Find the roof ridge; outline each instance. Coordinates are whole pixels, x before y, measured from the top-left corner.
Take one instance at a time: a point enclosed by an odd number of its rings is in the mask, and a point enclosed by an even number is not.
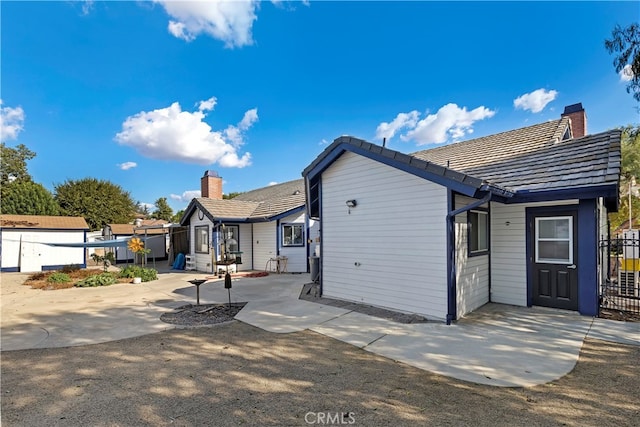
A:
[[[449,148],[455,145],[457,147],[477,143],[482,140],[491,139],[496,139],[507,134],[518,133],[531,130],[532,128],[548,126],[554,122],[558,122],[557,127],[559,127],[564,118],[568,125],[568,117],[559,119],[543,122],[532,125],[491,134],[467,140],[455,142],[427,149],[416,151],[408,154],[412,156],[420,153],[429,152],[435,152]],[[556,129],[554,136],[558,130]]]

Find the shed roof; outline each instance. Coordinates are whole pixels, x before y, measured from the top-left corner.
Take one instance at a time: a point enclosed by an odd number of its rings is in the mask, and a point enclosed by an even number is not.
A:
[[[83,217],[55,216],[27,215],[20,215],[2,214],[0,217],[0,227],[4,228],[23,229],[50,229],[73,230],[88,230],[89,226]]]
[[[168,233],[167,229],[161,227],[169,223],[165,220],[151,219],[146,219],[142,221],[141,227],[158,227],[156,228],[147,228],[143,231],[138,229],[134,224],[106,224],[110,227],[112,235],[132,235],[137,233],[140,234],[164,234]]]

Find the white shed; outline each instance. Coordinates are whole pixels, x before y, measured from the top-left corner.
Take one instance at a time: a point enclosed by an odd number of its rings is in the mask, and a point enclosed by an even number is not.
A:
[[[65,266],[76,265],[85,268],[87,258],[86,249],[82,247],[55,247],[47,245],[47,243],[65,244],[86,242],[89,228],[84,218],[80,217],[24,215],[0,215],[0,271],[7,272],[33,272],[59,269]]]

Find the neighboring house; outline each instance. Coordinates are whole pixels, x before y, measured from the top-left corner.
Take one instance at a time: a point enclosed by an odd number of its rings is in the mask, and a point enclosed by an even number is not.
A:
[[[169,223],[164,220],[157,220],[153,219],[145,220],[137,219],[135,224],[107,224],[103,230],[104,241],[129,238],[136,236],[145,240],[145,248],[150,250],[146,257],[147,260],[167,260],[168,256],[167,246],[168,248]],[[125,246],[120,246],[115,248],[116,252],[116,263],[134,262],[134,254]]]
[[[80,217],[26,215],[0,215],[0,271],[7,272],[33,272],[58,269],[68,265],[77,265],[83,268],[86,267],[86,250],[82,247],[57,247],[46,245],[51,243],[64,244],[84,244],[89,228],[84,218]]]
[[[620,167],[620,130],[586,136],[586,116],[580,103],[566,107],[561,119],[407,155],[351,137],[339,137],[302,172],[306,180],[309,217],[322,220],[320,271],[321,294],[326,296],[420,314],[428,318],[451,322],[489,302],[528,306],[536,305],[574,310],[586,315],[596,315],[598,311],[598,287],[606,273],[598,256],[598,238],[606,235],[606,212],[617,210]]]
[[[206,272],[226,271],[228,266],[229,271],[277,269],[279,261],[280,271],[292,272],[309,272],[308,257],[315,248],[319,225],[317,221],[309,220],[306,215],[305,204],[304,181],[301,179],[270,186],[243,193],[232,199],[222,199],[222,178],[212,171],[206,171],[201,180],[201,191],[202,197],[193,199],[186,209],[181,221],[181,225],[190,227],[190,253],[186,254],[194,261],[196,270]],[[240,259],[239,263],[224,265],[226,251],[231,255],[229,259]]]

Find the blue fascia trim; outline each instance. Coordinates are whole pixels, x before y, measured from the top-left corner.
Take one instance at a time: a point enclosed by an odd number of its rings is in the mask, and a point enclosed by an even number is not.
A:
[[[564,200],[571,199],[595,199],[601,197],[608,198],[617,197],[618,192],[617,185],[605,185],[580,188],[566,188],[554,190],[542,191],[519,191],[515,193],[514,197],[506,200],[506,204]]]
[[[579,235],[578,246],[578,309],[581,315],[597,316],[599,307],[598,294],[598,276],[597,272],[598,260],[598,233],[597,210],[597,202],[594,198],[589,200],[580,200],[578,208],[578,231]]]
[[[0,269],[0,272],[8,272],[6,273],[13,272],[19,272],[19,267],[4,267]]]
[[[306,175],[307,179],[312,180],[326,169],[338,158],[346,151],[352,152],[395,168],[446,187],[462,194],[472,197],[476,194],[478,187],[452,180],[452,179],[421,169],[416,168],[406,163],[380,155],[348,143],[342,143],[337,145],[334,149],[311,170]]]

